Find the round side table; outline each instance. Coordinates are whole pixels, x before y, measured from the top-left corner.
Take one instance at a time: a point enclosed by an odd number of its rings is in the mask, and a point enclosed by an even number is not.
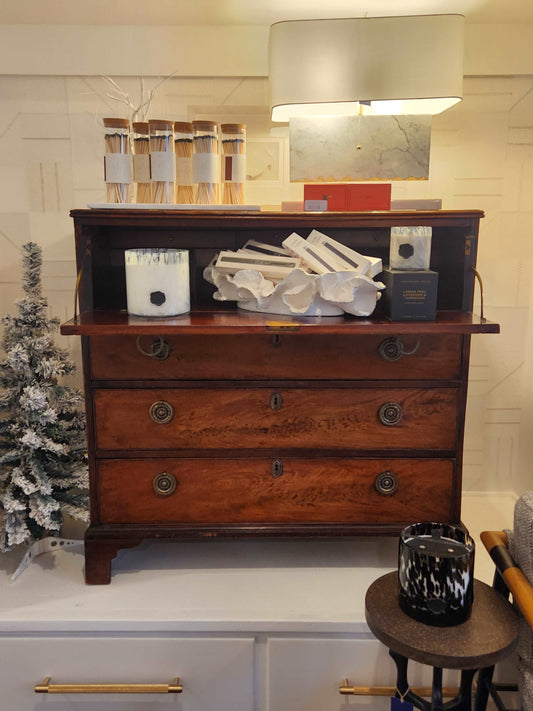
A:
[[[368,589],[365,601],[365,609],[367,624],[377,639],[387,646],[397,668],[397,695],[423,711],[453,711],[471,711],[472,679],[478,670],[491,666],[507,657],[516,647],[518,639],[518,617],[510,603],[499,593],[489,586],[479,581],[474,580],[474,602],[470,618],[464,623],[451,627],[435,627],[416,621],[402,611],[398,602],[398,582],[397,571],[378,578]],[[409,659],[433,667],[433,681],[431,702],[426,701],[409,689],[407,669]],[[444,704],[442,693],[442,668],[462,670],[459,692],[455,699]]]

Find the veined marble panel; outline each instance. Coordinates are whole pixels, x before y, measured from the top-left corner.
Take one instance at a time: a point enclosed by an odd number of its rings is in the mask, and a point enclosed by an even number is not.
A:
[[[431,116],[351,116],[347,117],[317,117],[295,118],[290,120],[290,181],[402,180],[427,180],[429,175],[430,140],[431,136]]]

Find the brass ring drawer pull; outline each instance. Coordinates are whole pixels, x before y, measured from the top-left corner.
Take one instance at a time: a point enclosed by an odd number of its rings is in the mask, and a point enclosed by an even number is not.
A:
[[[172,349],[167,341],[163,337],[159,337],[152,342],[148,350],[146,350],[142,347],[141,340],[141,335],[136,340],[136,346],[140,353],[146,356],[162,361],[168,359],[172,351]]]
[[[175,693],[182,693],[183,687],[179,682],[179,677],[177,677],[168,684],[152,683],[154,684],[122,684],[118,683],[106,684],[54,684],[50,683],[50,677],[47,677],[42,684],[37,684],[34,688],[35,693],[70,694],[152,694]]]
[[[399,484],[397,476],[391,471],[383,471],[375,478],[375,489],[381,494],[387,496],[393,495],[397,491]]]
[[[403,411],[401,405],[395,402],[387,402],[380,406],[378,413],[378,417],[381,423],[386,426],[395,426],[400,422],[403,416]]]
[[[172,405],[166,401],[161,400],[153,403],[151,406],[149,411],[150,417],[155,424],[165,424],[171,421],[174,415],[174,409]]]
[[[173,474],[166,472],[162,472],[154,477],[152,482],[154,491],[159,495],[164,496],[170,496],[176,490],[177,484],[177,479]]]
[[[409,356],[416,353],[420,345],[420,339],[418,339],[415,345],[410,351],[406,351],[402,340],[398,337],[393,336],[385,339],[378,345],[378,353],[383,359],[389,362],[393,362],[404,356]]]

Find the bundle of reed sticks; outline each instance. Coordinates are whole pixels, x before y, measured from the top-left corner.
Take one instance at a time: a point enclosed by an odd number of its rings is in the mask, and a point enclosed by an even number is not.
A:
[[[150,182],[136,182],[136,203],[152,203],[152,187]],[[134,138],[133,142],[135,155],[144,155],[149,156],[150,149],[150,145],[148,136],[139,136]]]
[[[194,204],[194,188],[192,183],[188,184],[180,184],[180,172],[178,166],[181,164],[179,159],[188,159],[191,163],[190,173],[192,173],[193,138],[182,138],[175,140],[176,164],[176,203],[181,204]]]
[[[223,183],[223,195],[222,204],[244,204],[244,184],[241,182],[234,182],[230,180]],[[232,139],[222,139],[222,151],[224,156],[239,155],[244,155],[245,151],[245,140],[242,138],[236,138]]]
[[[105,133],[105,146],[106,154],[129,154],[130,151],[128,134],[120,132]],[[106,195],[108,203],[126,203],[130,202],[130,184],[125,182],[116,183],[114,182],[106,182]]]
[[[175,185],[174,181],[168,180],[152,180],[152,199],[154,203],[163,204],[170,204],[174,202]],[[166,135],[159,136],[150,134],[150,153],[173,153],[173,136],[170,138]]]
[[[214,180],[211,182],[198,182],[196,188],[196,204],[216,204],[218,201],[218,182]],[[216,135],[201,135],[194,137],[194,153],[209,153],[218,154],[218,141]]]

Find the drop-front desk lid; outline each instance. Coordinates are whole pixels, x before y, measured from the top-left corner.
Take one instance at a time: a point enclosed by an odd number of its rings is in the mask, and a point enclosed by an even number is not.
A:
[[[460,311],[438,311],[435,321],[391,321],[385,318],[363,318],[347,316],[314,317],[281,316],[270,314],[251,313],[234,310],[194,311],[180,316],[164,318],[150,318],[129,315],[126,311],[108,310],[85,312],[61,325],[62,335],[82,335],[86,336],[115,335],[202,334],[244,334],[276,332],[365,335],[416,334],[455,334],[500,333],[499,325],[472,313]]]

